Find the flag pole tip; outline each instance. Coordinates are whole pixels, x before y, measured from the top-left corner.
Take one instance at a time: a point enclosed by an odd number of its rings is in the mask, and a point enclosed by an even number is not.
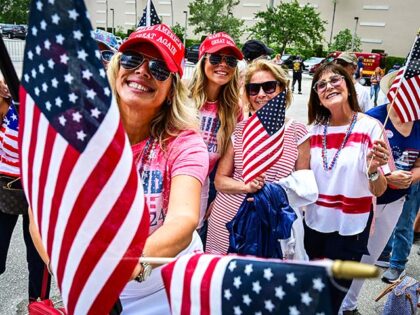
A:
[[[379,269],[372,265],[351,261],[347,261],[335,260],[333,263],[332,270],[333,276],[337,278],[349,279],[358,278],[374,278],[379,276]]]

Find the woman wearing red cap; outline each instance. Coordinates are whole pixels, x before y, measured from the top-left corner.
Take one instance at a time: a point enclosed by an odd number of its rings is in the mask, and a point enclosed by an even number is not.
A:
[[[145,198],[150,214],[150,227],[149,236],[144,247],[143,255],[151,257],[172,257],[202,249],[201,240],[195,231],[199,220],[200,191],[208,172],[208,154],[203,140],[198,131],[197,111],[187,100],[187,91],[181,81],[184,50],[183,45],[167,26],[163,24],[137,30],[130,36],[110,62],[108,68],[109,80],[120,109],[123,125],[128,135],[145,192]],[[132,274],[136,281],[130,281],[124,289],[120,297],[123,307],[123,314],[169,314],[170,312],[161,277],[159,266],[152,271],[150,264],[140,263]]]
[[[199,59],[189,85],[192,100],[199,111],[201,123],[200,126],[201,132],[209,153],[209,176],[202,191],[202,198],[199,228],[203,226],[204,217],[208,206],[215,197],[215,191],[213,183],[214,175],[214,170],[218,160],[226,151],[228,147],[230,137],[233,132],[237,122],[243,119],[242,110],[240,105],[239,86],[239,73],[237,67],[238,60],[242,60],[243,56],[231,37],[222,31],[208,36],[201,44],[199,50]],[[200,233],[205,243],[206,232],[204,227]]]

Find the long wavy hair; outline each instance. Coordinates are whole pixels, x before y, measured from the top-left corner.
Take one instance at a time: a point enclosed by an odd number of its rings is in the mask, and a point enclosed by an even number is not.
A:
[[[151,136],[159,141],[159,144],[163,150],[165,146],[165,142],[169,137],[178,135],[182,131],[192,129],[198,131],[199,127],[198,112],[188,97],[188,91],[178,74],[172,74],[172,85],[166,104],[161,105],[161,109],[153,119],[151,123]],[[116,89],[116,81],[120,67],[120,59],[122,54],[120,53],[115,54],[108,65],[107,73],[111,88],[118,104],[120,104],[120,97]]]
[[[218,153],[222,155],[226,152],[229,144],[229,140],[234,130],[238,119],[241,115],[242,110],[239,104],[239,74],[238,67],[236,67],[233,76],[229,82],[222,86],[218,98],[219,105],[218,110],[218,116],[220,123],[220,127],[217,133]],[[204,55],[197,64],[192,75],[189,85],[190,95],[195,107],[200,111],[208,99],[205,90],[208,81],[204,70],[206,55]]]
[[[348,102],[350,107],[352,111],[358,112],[362,112],[358,103],[357,96],[353,81],[349,74],[347,72],[343,66],[337,65],[333,63],[327,63],[320,66],[315,73],[312,81],[310,93],[310,97],[308,103],[308,123],[311,124],[313,123],[318,124],[326,124],[331,115],[330,111],[320,103],[319,97],[317,93],[313,88],[315,84],[325,72],[330,72],[341,75],[344,77],[348,91]]]
[[[259,59],[254,61],[249,65],[245,75],[245,84],[249,84],[252,77],[255,73],[261,71],[265,71],[269,72],[274,76],[275,80],[279,82],[279,86],[280,86],[282,90],[287,89],[286,94],[286,109],[290,106],[293,98],[292,93],[290,89],[290,81],[287,77],[287,74],[283,68],[272,61],[267,60],[263,59]],[[246,90],[247,97],[249,102],[249,96]]]

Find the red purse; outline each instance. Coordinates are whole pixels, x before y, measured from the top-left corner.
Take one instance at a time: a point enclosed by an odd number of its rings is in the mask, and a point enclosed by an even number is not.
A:
[[[54,304],[52,300],[47,298],[48,294],[49,287],[48,282],[50,278],[50,275],[47,267],[45,267],[43,277],[41,292],[40,297],[35,301],[28,303],[28,311],[29,315],[67,315],[66,309],[62,308],[55,308]]]
[[[65,315],[67,314],[64,308],[55,308],[53,302],[49,299],[44,299],[46,300],[41,300],[32,302],[28,305],[28,309],[29,315]]]

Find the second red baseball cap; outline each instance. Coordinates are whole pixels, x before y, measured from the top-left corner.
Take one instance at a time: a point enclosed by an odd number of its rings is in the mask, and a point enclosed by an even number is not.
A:
[[[226,48],[232,51],[233,54],[237,59],[242,60],[243,58],[243,54],[235,44],[234,40],[225,32],[219,32],[219,33],[208,35],[204,41],[201,44],[199,48],[199,60],[206,53],[214,53],[222,49]]]

